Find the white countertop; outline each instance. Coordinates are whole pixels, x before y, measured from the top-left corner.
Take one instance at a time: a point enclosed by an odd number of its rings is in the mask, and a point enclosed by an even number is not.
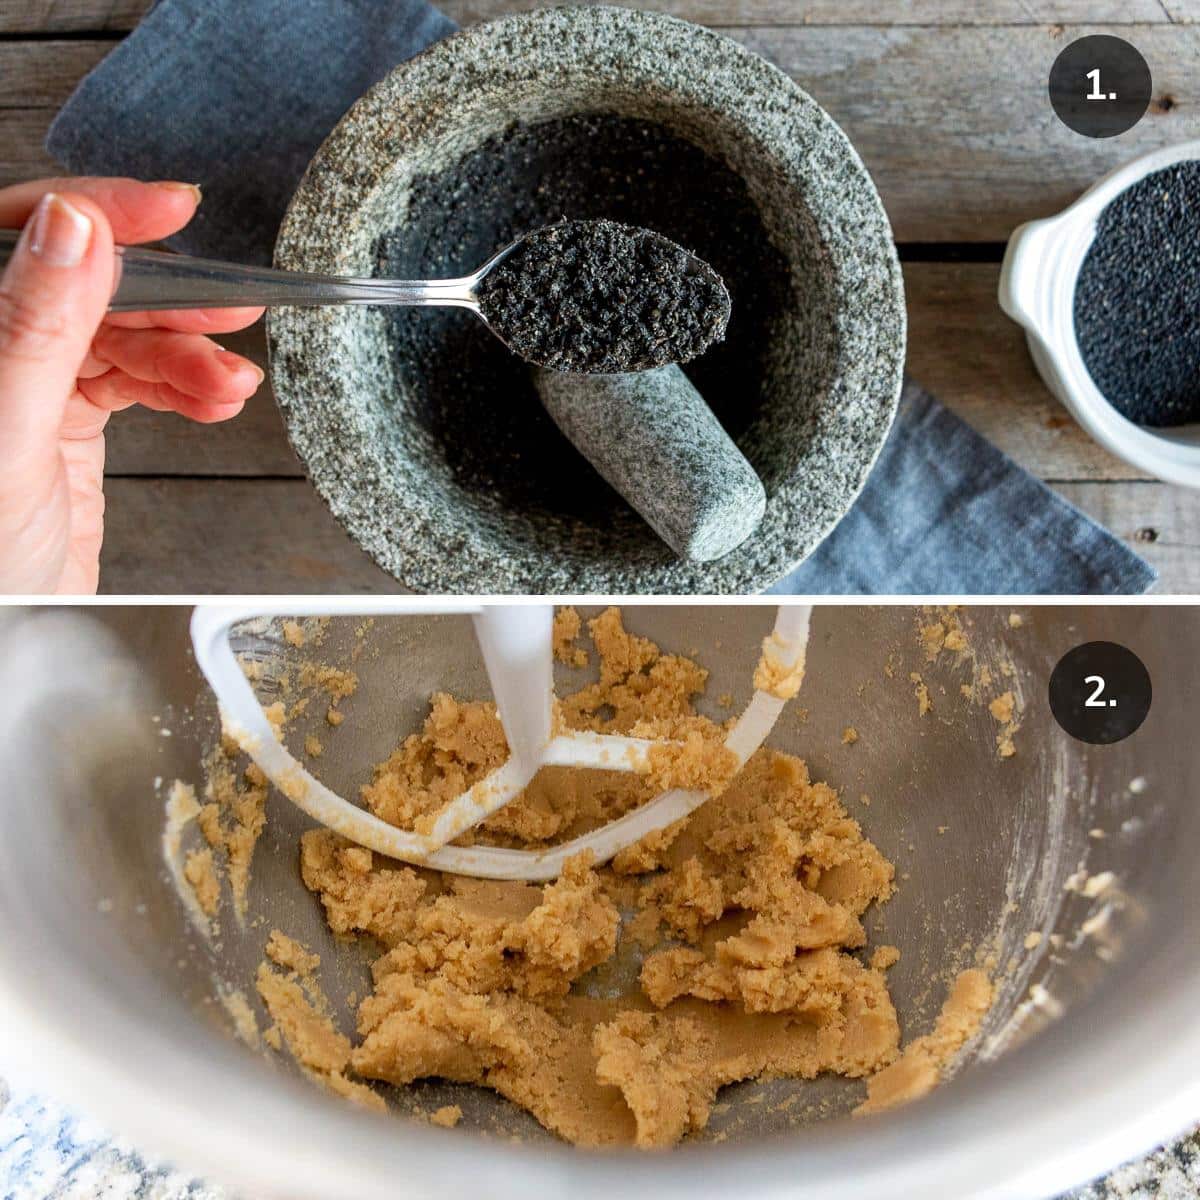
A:
[[[5,1200],[164,1200],[236,1200],[221,1185],[205,1183],[141,1153],[126,1140],[115,1136],[45,1095],[9,1086],[0,1078],[0,1195]],[[1200,1200],[1200,1133],[1198,1129],[1167,1146],[1059,1200]]]

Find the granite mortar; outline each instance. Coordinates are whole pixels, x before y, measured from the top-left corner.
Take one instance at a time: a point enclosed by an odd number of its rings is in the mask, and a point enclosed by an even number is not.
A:
[[[276,249],[279,266],[347,274],[371,273],[388,234],[404,233],[417,179],[435,177],[508,127],[596,113],[648,122],[701,150],[743,181],[769,243],[787,264],[788,300],[764,324],[759,354],[726,361],[726,391],[693,377],[766,486],[768,505],[757,534],[715,564],[681,563],[571,452],[542,409],[530,387],[510,404],[482,380],[483,405],[431,406],[428,396],[446,392],[404,372],[402,355],[413,353],[397,324],[432,315],[371,309],[274,310],[269,321],[273,379],[289,435],[321,495],[359,544],[406,585],[431,592],[744,592],[764,588],[812,551],[856,497],[891,425],[901,381],[905,322],[901,277],[883,207],[858,157],[827,114],[779,71],[728,38],[660,14],[598,6],[537,11],[478,26],[445,40],[394,71],[351,109],[316,156],[292,203]],[[466,377],[474,365],[450,356],[441,369]],[[470,426],[470,450],[456,439]]]

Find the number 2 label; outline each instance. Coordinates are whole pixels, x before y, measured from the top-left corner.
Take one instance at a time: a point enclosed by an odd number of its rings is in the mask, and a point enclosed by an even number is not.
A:
[[[1089,675],[1084,678],[1085,684],[1094,685],[1094,690],[1085,701],[1085,707],[1114,707],[1118,704],[1115,698],[1104,700],[1102,696],[1105,686],[1105,680],[1100,675]]]

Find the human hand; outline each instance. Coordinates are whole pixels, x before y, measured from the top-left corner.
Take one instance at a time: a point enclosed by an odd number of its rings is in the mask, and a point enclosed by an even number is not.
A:
[[[107,314],[114,283],[114,245],[160,240],[188,224],[201,197],[198,189],[184,183],[143,183],[129,179],[80,178],[37,181],[0,189],[0,228],[25,228],[0,282],[0,523],[0,593],[90,593],[96,591],[103,526],[104,429],[110,413],[137,404],[207,423],[226,420],[237,414],[262,381],[262,371],[248,360],[226,351],[205,335],[236,331],[258,320],[262,308]]]

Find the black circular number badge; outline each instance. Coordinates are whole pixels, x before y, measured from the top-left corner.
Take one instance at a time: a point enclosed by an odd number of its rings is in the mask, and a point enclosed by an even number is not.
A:
[[[1110,744],[1120,741],[1134,733],[1144,721],[1151,707],[1152,687],[1149,673],[1137,655],[1122,645],[1104,641],[1092,641],[1071,649],[1056,665],[1049,682],[1049,705],[1058,724],[1073,738],[1091,744]]]
[[[1120,38],[1109,35],[1092,35],[1075,40],[1062,50],[1053,64],[1049,78],[1049,98],[1055,113],[1072,131],[1093,138],[1104,138],[1118,135],[1132,128],[1144,115],[1152,95],[1151,72],[1145,59],[1134,46]]]

